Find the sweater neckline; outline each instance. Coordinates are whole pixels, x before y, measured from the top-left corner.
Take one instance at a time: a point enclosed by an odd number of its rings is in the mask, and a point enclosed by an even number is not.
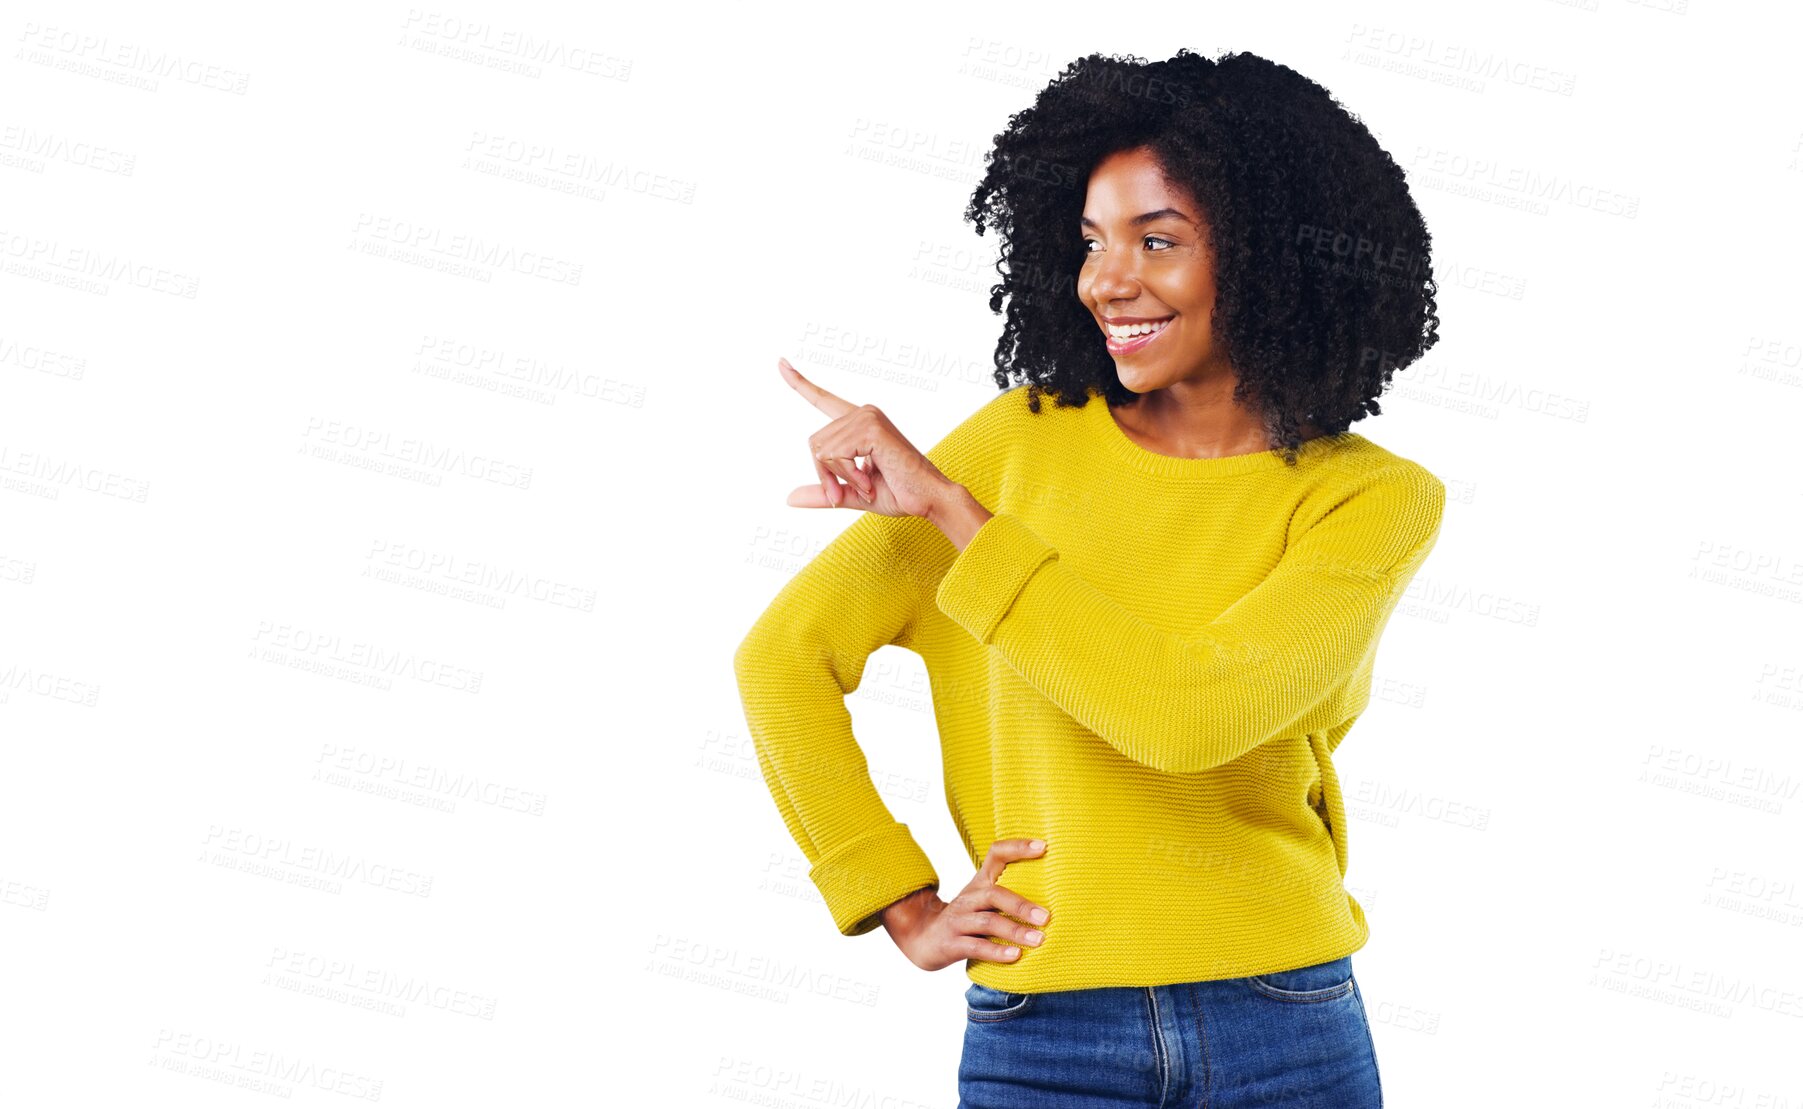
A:
[[[1168,455],[1148,449],[1129,437],[1115,419],[1104,395],[1093,392],[1087,406],[1090,410],[1088,424],[1092,432],[1113,455],[1147,473],[1180,478],[1222,477],[1286,467],[1283,455],[1274,449],[1213,458],[1192,458]],[[1362,438],[1355,432],[1348,431],[1303,441],[1297,448],[1297,464],[1301,465],[1342,445]]]

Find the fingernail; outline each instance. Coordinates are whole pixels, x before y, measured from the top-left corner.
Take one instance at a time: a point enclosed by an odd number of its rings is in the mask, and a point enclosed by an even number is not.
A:
[[[1008,958],[1016,958],[1020,953],[1020,949],[1011,946],[1007,948],[1005,953]]]
[[[1048,918],[1048,913],[1042,908],[1034,908],[1029,915],[1033,923],[1038,924],[1043,924],[1047,922]]]
[[[1025,942],[1031,945],[1037,946],[1043,942],[1044,936],[1042,932],[1036,931],[1029,931],[1024,938]]]
[[[1045,841],[1039,839],[1030,840],[1029,848],[1033,850],[1042,850],[1045,846]]]

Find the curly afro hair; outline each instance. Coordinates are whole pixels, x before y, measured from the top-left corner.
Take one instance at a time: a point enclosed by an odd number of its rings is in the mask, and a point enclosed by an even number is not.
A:
[[[1137,396],[1122,385],[1091,316],[1074,291],[1084,256],[1080,224],[1089,175],[1104,156],[1148,146],[1170,182],[1187,188],[1204,210],[1217,292],[1211,328],[1238,377],[1233,399],[1262,414],[1270,440],[1291,464],[1308,424],[1331,436],[1381,409],[1378,400],[1394,373],[1420,358],[1438,339],[1428,231],[1406,185],[1404,172],[1365,126],[1320,85],[1286,66],[1249,53],[1225,53],[1215,61],[1183,49],[1164,62],[1095,53],[1071,63],[999,134],[965,214],[980,235],[991,224],[1002,238],[990,308],[1007,316],[995,354],[997,387],[1026,382],[1032,412],[1046,393],[1060,406],[1082,406],[1094,391],[1114,405],[1132,404]]]

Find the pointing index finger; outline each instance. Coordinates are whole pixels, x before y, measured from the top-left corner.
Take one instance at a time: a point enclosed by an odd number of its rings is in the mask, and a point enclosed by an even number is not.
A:
[[[817,408],[832,417],[837,418],[859,407],[816,385],[807,379],[784,358],[779,358],[779,366],[790,386]]]

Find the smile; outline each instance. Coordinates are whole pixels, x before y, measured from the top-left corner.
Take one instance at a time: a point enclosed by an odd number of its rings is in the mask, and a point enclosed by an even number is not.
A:
[[[1111,355],[1122,356],[1136,353],[1151,343],[1168,328],[1173,317],[1150,324],[1140,324],[1106,329],[1106,346]],[[1141,330],[1150,326],[1150,332]]]

